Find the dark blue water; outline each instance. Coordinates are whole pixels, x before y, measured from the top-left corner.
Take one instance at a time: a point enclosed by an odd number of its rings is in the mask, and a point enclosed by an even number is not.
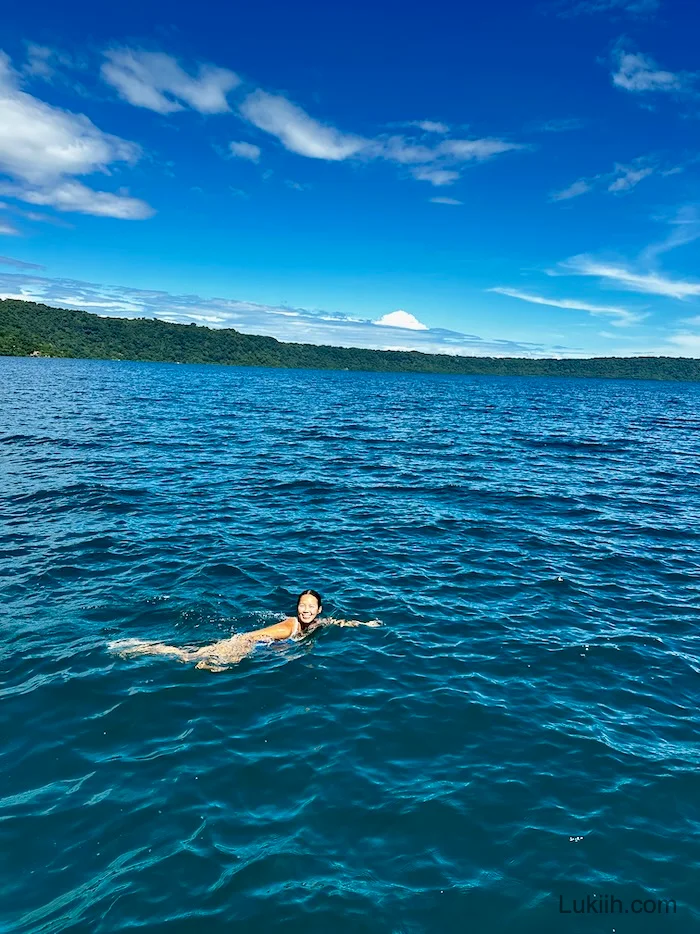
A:
[[[288,932],[294,934],[465,932],[554,934],[699,930],[700,736],[700,385],[653,382],[426,376],[57,360],[0,358],[0,611],[1,617],[0,928],[14,932]],[[201,644],[277,620],[294,610],[293,595],[308,586],[321,590],[331,615],[383,621],[382,628],[326,629],[306,642],[262,646],[232,670],[213,674],[166,658],[121,659],[106,650],[108,640],[134,637]],[[605,893],[621,901],[615,914],[601,914]],[[675,899],[677,912],[669,917],[657,899]]]

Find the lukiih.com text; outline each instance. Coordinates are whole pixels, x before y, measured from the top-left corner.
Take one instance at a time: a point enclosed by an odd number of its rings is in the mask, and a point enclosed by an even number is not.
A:
[[[664,915],[675,914],[677,909],[675,899],[638,898],[630,900],[623,900],[611,894],[607,893],[602,895],[595,894],[582,898],[574,898],[566,899],[560,894],[559,899],[559,913],[566,914],[658,914]]]

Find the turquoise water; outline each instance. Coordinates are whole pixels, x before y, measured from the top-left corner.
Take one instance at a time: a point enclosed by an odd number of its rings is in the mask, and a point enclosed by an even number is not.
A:
[[[700,753],[697,710],[700,693],[700,385],[651,382],[427,376],[87,361],[0,358],[1,596],[0,929],[15,932],[289,932],[293,934],[464,932],[560,934],[699,929]],[[382,620],[381,628],[327,629],[307,641],[260,647],[233,670],[213,674],[164,658],[121,659],[105,649],[112,639],[143,638],[198,645],[280,619],[306,586],[322,591],[329,615]],[[606,893],[621,900],[622,914],[573,913],[572,904]],[[633,911],[636,900],[676,899],[676,915]]]

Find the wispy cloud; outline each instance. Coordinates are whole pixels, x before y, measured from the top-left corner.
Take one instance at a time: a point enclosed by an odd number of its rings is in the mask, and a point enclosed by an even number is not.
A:
[[[121,47],[106,50],[100,72],[102,77],[127,103],[166,115],[190,108],[204,114],[228,113],[232,108],[227,95],[238,88],[237,114],[253,127],[274,137],[289,151],[307,158],[339,162],[353,159],[363,161],[382,160],[410,168],[407,174],[438,187],[451,184],[460,177],[460,167],[471,162],[482,162],[508,152],[533,148],[528,145],[494,137],[450,139],[450,125],[438,120],[419,120],[401,124],[422,131],[415,137],[403,135],[379,135],[371,137],[338,129],[331,121],[317,119],[283,94],[271,93],[260,87],[251,91],[232,70],[202,63],[189,72],[172,55],[135,48]],[[253,143],[233,141],[226,154],[256,162],[260,157],[260,148]],[[49,48],[37,46],[32,48],[31,68],[37,73],[48,73],[52,54]]]
[[[449,132],[450,128],[447,124],[437,121],[423,120],[425,121],[416,121],[414,125],[428,133],[445,134]]]
[[[198,64],[196,76],[187,73],[175,58],[163,53],[121,48],[105,51],[106,62],[102,65],[101,74],[104,81],[116,89],[119,96],[133,105],[149,109],[161,114],[169,114],[189,107],[203,114],[229,113],[230,109],[226,94],[241,83],[241,79],[232,71],[207,64]]]
[[[43,270],[45,267],[41,265],[5,256],[0,256],[0,265],[10,266],[22,270]]]
[[[613,53],[613,67],[618,70],[612,72],[612,81],[615,86],[633,93],[663,93],[682,94],[695,93],[693,86],[697,76],[691,73],[681,72],[676,73],[661,69],[650,56],[640,53],[627,50],[619,42]]]
[[[331,125],[318,121],[285,97],[258,89],[247,96],[239,107],[241,115],[257,128],[277,138],[287,150],[309,158],[331,161],[343,161],[353,158],[364,160],[383,160],[411,167],[410,171],[414,178],[439,186],[451,184],[461,176],[458,167],[465,163],[484,161],[506,152],[529,148],[524,145],[492,137],[476,139],[442,139],[438,142],[396,135],[368,138],[341,131]]]
[[[411,173],[417,180],[428,181],[434,186],[439,187],[452,184],[461,176],[458,171],[451,169],[443,169],[431,166],[421,166],[412,169]]]
[[[277,137],[285,148],[302,156],[330,161],[341,161],[355,154],[368,145],[368,141],[358,136],[341,132],[333,127],[325,125],[309,116],[305,111],[282,96],[270,94],[259,88],[245,98],[240,107],[241,115],[259,129]]]
[[[532,123],[527,126],[528,132],[549,133],[556,133],[573,131],[581,128],[585,125],[585,121],[579,118],[561,118],[557,119],[553,119]]]
[[[154,212],[146,203],[123,193],[111,193],[95,191],[68,177],[101,172],[106,174],[114,163],[134,164],[140,156],[140,148],[135,144],[101,131],[84,115],[76,114],[48,105],[20,89],[18,76],[5,53],[0,52],[0,125],[7,129],[0,136],[0,171],[14,180],[1,186],[2,194],[34,204],[51,205],[62,211],[70,211],[129,219],[150,217]]]
[[[434,197],[428,200],[432,203],[451,205],[457,206],[459,205],[463,205],[463,202],[457,199],[446,197]]]
[[[592,190],[593,186],[592,181],[585,179],[579,179],[566,188],[562,190],[554,192],[550,195],[550,200],[555,201],[569,200],[584,194]]]
[[[59,68],[75,69],[81,67],[71,56],[57,49],[30,42],[26,42],[27,53],[26,60],[21,69],[22,74],[31,79],[41,79],[50,82],[60,74]]]
[[[579,179],[563,190],[552,192],[550,196],[550,201],[559,201],[568,200],[588,193],[598,188],[604,187],[608,192],[620,195],[632,191],[639,183],[655,174],[662,177],[674,175],[684,170],[684,166],[663,166],[658,157],[652,156],[642,156],[627,164],[616,163],[613,170],[609,172]]]
[[[373,320],[330,312],[266,305],[220,298],[205,298],[195,295],[176,295],[161,291],[142,290],[33,275],[28,273],[0,273],[0,297],[13,297],[53,304],[66,308],[83,309],[109,317],[152,317],[176,323],[203,323],[214,328],[234,328],[242,333],[272,336],[279,340],[346,347],[362,347],[370,349],[390,349],[400,345],[410,350],[458,355],[538,357],[566,354],[581,355],[568,349],[527,342],[484,339],[477,335],[426,326],[413,315],[404,311],[392,312]]]
[[[652,166],[639,167],[620,165],[616,165],[615,170],[617,177],[612,181],[608,187],[608,191],[615,192],[629,191],[646,178],[653,174],[656,169]]]
[[[700,334],[681,331],[671,336],[667,339],[669,343],[686,354],[695,357],[700,357]]]
[[[628,326],[638,323],[648,316],[648,313],[635,312],[619,306],[611,306],[597,305],[575,300],[550,298],[523,292],[515,289],[498,287],[486,290],[501,294],[530,303],[549,306],[569,310],[580,310],[595,316],[608,316],[614,318],[611,324],[619,327]]]
[[[667,223],[672,227],[670,234],[661,241],[650,245],[643,252],[640,258],[647,263],[655,261],[657,257],[669,251],[690,243],[700,238],[700,215],[695,204],[681,206],[672,218],[667,219]]]
[[[260,160],[261,151],[259,147],[253,144],[246,142],[229,142],[229,152],[235,157],[251,161],[256,163]]]
[[[617,264],[601,261],[584,254],[574,257],[560,264],[560,268],[565,274],[594,277],[600,279],[603,283],[613,285],[621,289],[683,300],[700,295],[700,282],[670,279],[659,273],[637,273]],[[555,272],[550,272],[550,274],[562,274]]]
[[[20,232],[8,221],[0,219],[0,235],[15,236],[19,236]]]
[[[125,220],[144,219],[153,215],[153,209],[142,201],[123,193],[116,194],[94,190],[77,181],[71,180],[65,180],[40,188],[32,189],[17,185],[0,185],[0,193],[17,198],[35,205],[52,207],[60,211],[80,213]]]
[[[558,11],[561,16],[572,17],[580,15],[587,15],[599,13],[620,14],[642,17],[654,15],[660,9],[660,0],[563,0],[558,5]]]

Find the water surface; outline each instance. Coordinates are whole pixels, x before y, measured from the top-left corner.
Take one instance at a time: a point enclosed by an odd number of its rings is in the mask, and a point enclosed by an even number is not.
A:
[[[0,712],[0,928],[20,934],[135,931],[413,934],[451,932],[550,934],[695,930],[699,921],[700,753],[697,712],[700,680],[700,385],[687,383],[435,376],[0,357]],[[108,640],[132,637],[201,644],[278,620],[293,610],[293,595],[309,586],[322,591],[330,615],[383,620],[381,629],[330,629],[307,641],[263,647],[231,671],[213,674],[163,658],[124,660],[106,651]],[[622,899],[627,915],[562,914],[575,901],[606,892]],[[632,914],[634,899],[676,899],[677,915]]]

